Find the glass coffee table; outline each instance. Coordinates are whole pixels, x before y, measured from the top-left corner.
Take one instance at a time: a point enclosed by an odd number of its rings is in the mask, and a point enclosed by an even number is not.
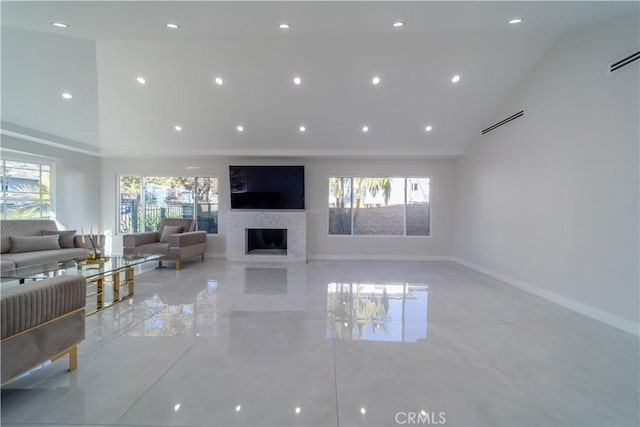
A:
[[[21,267],[9,272],[2,272],[1,277],[4,282],[8,280],[16,282],[23,286],[27,286],[30,281],[40,280],[52,277],[70,275],[82,276],[86,278],[88,288],[95,286],[95,291],[88,291],[86,299],[96,298],[95,310],[87,310],[87,315],[93,314],[111,305],[127,299],[134,295],[134,267],[147,262],[163,260],[164,256],[154,254],[141,256],[117,255],[111,255],[101,259],[92,261],[74,259],[51,263]],[[106,301],[105,287],[108,283],[112,286],[111,300]],[[126,292],[121,292],[121,287],[127,287]]]

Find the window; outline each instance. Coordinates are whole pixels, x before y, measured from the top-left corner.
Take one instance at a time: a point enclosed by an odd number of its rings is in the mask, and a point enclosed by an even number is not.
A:
[[[198,220],[196,229],[213,234],[218,233],[218,179],[213,177],[169,177],[147,176],[121,176],[119,181],[119,232],[124,233],[133,233],[149,231],[156,231],[163,218],[189,218]]]
[[[329,182],[329,235],[377,235],[400,236],[430,236],[430,178],[426,177],[330,177]]]
[[[51,187],[52,165],[38,163],[2,160],[1,165],[0,183],[2,191],[0,202],[1,215],[2,219],[29,219],[50,218],[52,214],[51,210],[52,200]]]

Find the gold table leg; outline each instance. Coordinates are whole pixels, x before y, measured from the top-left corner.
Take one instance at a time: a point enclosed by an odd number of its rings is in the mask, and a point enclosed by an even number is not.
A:
[[[96,277],[91,279],[88,283],[96,283],[96,309],[86,314],[90,315],[102,310],[106,307],[124,300],[133,296],[134,294],[134,267],[126,267]],[[105,303],[104,290],[104,285],[109,282],[109,279],[113,285],[113,300]],[[125,295],[121,295],[120,286],[127,285],[127,292]],[[124,272],[124,280],[119,276]],[[93,294],[88,294],[87,298],[93,297]]]
[[[96,282],[96,287],[97,295],[96,293],[97,303],[97,310],[101,310],[103,307],[103,284],[104,280],[103,277],[99,277]]]
[[[120,276],[119,272],[116,272],[112,274],[113,289],[113,301],[114,303],[119,301],[120,299]]]
[[[134,294],[134,270],[132,267],[128,267],[130,268],[125,269],[125,282],[127,283],[128,287],[128,292],[126,296],[127,298],[133,296]]]

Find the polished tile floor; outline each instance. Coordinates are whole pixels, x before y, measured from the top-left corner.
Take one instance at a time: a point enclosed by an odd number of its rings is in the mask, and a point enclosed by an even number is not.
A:
[[[137,273],[136,297],[87,318],[87,337],[80,347],[79,370],[67,374],[65,360],[56,361],[2,388],[1,426],[28,425],[210,426],[299,425],[334,426],[450,425],[470,426],[639,425],[639,339],[449,262],[317,262],[279,266],[208,260],[186,264],[183,270],[146,268]]]

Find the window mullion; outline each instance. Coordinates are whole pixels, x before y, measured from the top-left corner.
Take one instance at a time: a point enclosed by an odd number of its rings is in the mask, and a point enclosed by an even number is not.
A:
[[[3,202],[2,219],[6,219],[7,203],[8,178],[6,174],[6,161],[2,160],[2,182]]]
[[[146,185],[146,176],[142,176],[141,183],[141,187],[140,191],[141,197],[141,204],[140,202],[141,210],[141,228],[140,226],[141,231],[139,232],[146,232],[146,195],[145,191]]]
[[[196,215],[197,209],[199,189],[199,177],[194,177],[194,192],[192,197],[193,201],[192,210],[192,219],[196,221],[196,224],[195,229],[198,230],[197,217]]]
[[[351,221],[350,234],[354,235],[355,216],[354,207],[354,177],[350,177],[350,213],[351,213],[350,217]]]
[[[404,223],[403,235],[406,236],[407,234],[407,185],[408,179],[406,176],[404,179],[404,206],[403,211],[404,219],[403,223]]]
[[[43,216],[43,199],[42,195],[43,189],[43,181],[42,166],[40,163],[39,168],[39,176],[40,188],[39,192],[40,218],[44,217]]]

